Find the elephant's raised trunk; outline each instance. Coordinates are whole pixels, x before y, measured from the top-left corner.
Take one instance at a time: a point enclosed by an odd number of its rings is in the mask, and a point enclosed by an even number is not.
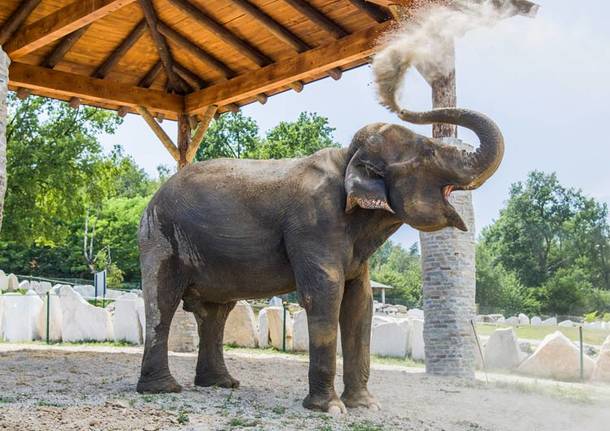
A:
[[[502,160],[504,152],[504,141],[502,133],[494,121],[485,115],[475,111],[457,108],[441,108],[423,112],[414,112],[403,109],[398,112],[400,118],[406,121],[417,124],[425,124],[440,123],[453,124],[467,128],[476,133],[480,141],[478,149],[473,153],[462,152],[463,156],[455,160],[455,163],[451,162],[453,171],[457,173],[457,188],[464,190],[471,190],[479,187],[495,173]]]

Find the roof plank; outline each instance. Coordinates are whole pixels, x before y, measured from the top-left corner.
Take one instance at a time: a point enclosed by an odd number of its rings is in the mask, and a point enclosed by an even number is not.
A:
[[[17,59],[22,57],[93,22],[135,1],[136,0],[78,0],[25,27],[18,30],[8,42],[4,45],[4,49],[12,59]]]
[[[92,75],[93,77],[102,79],[105,78],[110,71],[133,45],[137,42],[144,33],[146,29],[146,20],[144,19],[138,23],[126,37],[95,71]]]
[[[283,0],[308,19],[337,39],[345,36],[349,33],[338,24],[329,18],[321,12],[312,6],[307,2],[303,0]]]
[[[42,66],[50,68],[54,68],[64,57],[67,53],[85,33],[90,26],[85,26],[63,37],[61,40],[53,50],[43,61],[41,65]]]
[[[9,69],[9,84],[15,87],[26,88],[50,97],[64,98],[69,97],[77,97],[83,100],[83,103],[92,102],[99,102],[121,106],[128,106],[135,109],[139,106],[145,106],[153,111],[163,113],[175,117],[177,112],[181,112],[183,108],[183,96],[173,95],[161,91],[142,88],[107,80],[102,80],[66,72],[59,71],[17,62],[13,62]]]
[[[42,0],[24,0],[19,5],[15,11],[10,15],[0,29],[0,45],[3,45],[15,32],[23,23],[40,2]]]
[[[247,98],[256,97],[256,95],[291,85],[294,81],[305,80],[316,75],[363,59],[369,56],[374,52],[376,40],[383,32],[389,28],[392,22],[389,21],[352,34],[326,45],[295,55],[289,59],[265,67],[212,86],[186,96],[185,103],[187,112],[194,114],[201,113],[208,105],[216,105],[221,106],[235,103]]]

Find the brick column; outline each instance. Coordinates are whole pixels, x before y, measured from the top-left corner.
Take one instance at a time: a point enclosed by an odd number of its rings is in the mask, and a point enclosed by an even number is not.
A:
[[[10,63],[10,59],[0,46],[0,229],[2,225],[4,201],[7,183],[6,162],[6,136],[7,114],[8,79],[8,70]]]
[[[448,228],[432,233],[420,233],[423,280],[423,305],[425,316],[424,333],[426,370],[429,374],[474,378],[475,360],[475,342],[470,322],[475,313],[475,251],[474,214],[471,193],[461,191],[452,193],[450,200],[468,227],[468,232],[462,232],[454,228]],[[472,151],[472,147],[454,138],[445,138],[444,142]]]

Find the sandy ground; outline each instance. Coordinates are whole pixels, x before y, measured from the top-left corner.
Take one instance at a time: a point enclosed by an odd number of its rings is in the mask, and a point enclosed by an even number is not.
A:
[[[181,394],[159,395],[138,395],[135,390],[141,355],[139,348],[71,347],[20,346],[0,344],[0,429],[15,430],[231,430],[235,429],[349,431],[404,430],[463,430],[482,431],[509,430],[566,431],[570,430],[607,431],[610,425],[610,387],[575,384],[561,384],[509,376],[491,375],[489,384],[482,381],[468,383],[425,376],[420,370],[393,365],[374,364],[369,387],[380,400],[384,410],[379,412],[357,409],[337,418],[303,409],[300,404],[307,391],[307,364],[304,357],[273,354],[263,354],[234,350],[227,353],[227,364],[233,375],[241,381],[241,389],[199,388],[192,385],[196,359],[194,355],[171,355],[170,362],[173,373],[185,389]],[[338,392],[342,386],[340,373],[337,380]]]

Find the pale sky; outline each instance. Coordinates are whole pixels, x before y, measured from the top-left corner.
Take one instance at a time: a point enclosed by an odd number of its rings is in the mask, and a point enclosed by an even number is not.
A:
[[[493,29],[482,29],[467,35],[457,43],[457,71],[458,105],[481,111],[492,117],[502,128],[506,141],[506,153],[504,161],[496,175],[474,194],[477,231],[494,220],[507,197],[510,184],[525,179],[528,172],[535,169],[557,173],[560,181],[565,185],[582,189],[588,195],[610,204],[610,134],[603,129],[610,121],[610,23],[610,3],[606,0],[537,0],[542,7],[535,21],[520,16],[504,22]],[[379,105],[375,98],[370,68],[366,66],[346,73],[340,81],[326,79],[306,86],[302,93],[289,92],[270,98],[266,105],[253,104],[244,108],[243,112],[257,121],[262,131],[270,129],[280,121],[294,121],[301,111],[316,112],[329,118],[330,124],[336,128],[335,139],[344,146],[348,145],[354,132],[366,124],[376,122],[401,122]],[[174,165],[173,160],[140,117],[128,115],[116,134],[102,137],[102,142],[107,149],[118,143],[148,172],[154,175],[158,164]],[[407,79],[402,105],[422,110],[430,107],[430,88],[414,71]],[[405,225],[391,238],[407,246],[419,239],[415,230]],[[460,129],[460,138],[477,145],[474,134]],[[175,137],[175,122],[163,121],[163,127]],[[430,127],[417,127],[406,125],[430,136]]]

